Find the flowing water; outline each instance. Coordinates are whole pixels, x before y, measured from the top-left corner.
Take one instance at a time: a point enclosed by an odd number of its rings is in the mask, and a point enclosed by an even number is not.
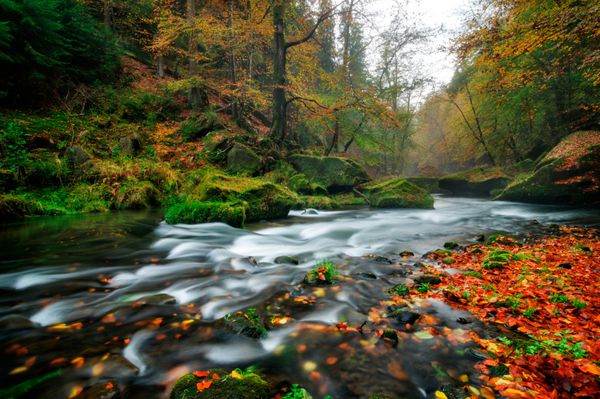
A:
[[[600,217],[598,210],[521,204],[474,199],[437,197],[435,210],[350,210],[309,214],[293,210],[287,219],[238,229],[221,224],[167,226],[158,213],[130,213],[39,219],[0,228],[0,333],[2,354],[0,389],[51,373],[48,380],[26,393],[24,397],[65,398],[80,388],[110,380],[125,390],[125,397],[167,398],[169,384],[187,371],[217,367],[225,369],[255,365],[275,384],[300,383],[318,398],[329,394],[336,398],[366,397],[377,392],[400,398],[429,398],[440,385],[471,372],[477,353],[470,348],[464,327],[456,319],[469,316],[436,302],[421,301],[412,305],[414,311],[427,316],[425,330],[402,331],[398,343],[380,340],[375,334],[338,332],[333,325],[344,320],[355,326],[367,321],[372,307],[389,297],[385,290],[418,270],[418,256],[451,240],[468,243],[484,232],[497,231],[528,233],[550,223],[598,224]],[[224,324],[224,315],[254,306],[260,314],[274,315],[272,328],[264,339],[254,339],[235,334]],[[322,258],[338,263],[343,279],[333,286],[312,288],[301,283],[306,272]],[[299,265],[274,262],[280,256],[298,257]],[[403,250],[414,251],[417,257],[406,259],[398,255]],[[430,331],[444,332],[432,337]]]

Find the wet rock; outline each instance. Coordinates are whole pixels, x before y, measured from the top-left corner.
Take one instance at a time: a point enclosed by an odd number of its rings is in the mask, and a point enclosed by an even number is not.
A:
[[[455,249],[459,247],[459,245],[458,243],[453,241],[450,241],[443,244],[444,248],[452,250],[453,249]]]
[[[0,330],[24,329],[29,329],[34,327],[34,324],[27,318],[23,316],[17,315],[8,315],[0,318]]]
[[[485,360],[489,358],[490,357],[486,354],[480,351],[473,348],[468,348],[466,351],[467,354],[476,359],[481,360]]]
[[[31,213],[32,204],[25,200],[20,197],[12,195],[0,195],[0,223],[5,222],[9,222],[21,219],[27,215]]]
[[[257,174],[262,167],[262,163],[260,157],[250,148],[239,143],[234,145],[227,155],[227,169],[234,174],[253,175]]]
[[[302,213],[302,215],[317,215],[320,213],[315,209],[314,209],[308,208],[310,209],[305,209]]]
[[[75,398],[79,399],[120,399],[121,395],[119,390],[114,382],[108,382],[104,383],[99,383],[87,388],[80,394]]]
[[[6,169],[0,169],[0,191],[6,192],[11,190],[17,187],[18,183],[16,175],[13,171]]]
[[[354,274],[356,277],[369,280],[373,280],[377,279],[377,277],[374,273],[370,272],[358,272]]]
[[[383,330],[382,338],[385,339],[392,341],[394,343],[398,343],[398,336],[396,330],[392,329],[387,329]]]
[[[271,399],[268,383],[255,373],[244,373],[235,377],[220,370],[210,370],[209,375],[217,374],[221,378],[213,379],[209,389],[208,388],[199,393],[196,385],[206,379],[196,377],[192,374],[188,374],[180,378],[176,383],[170,395],[170,399]]]
[[[439,276],[429,274],[426,274],[418,276],[413,280],[418,284],[426,284],[435,285],[440,284],[442,280]]]
[[[442,260],[443,263],[449,265],[456,263],[456,259],[452,257],[444,257]]]
[[[471,319],[469,319],[462,317],[458,317],[456,321],[461,324],[469,324],[473,322]]]
[[[570,263],[560,263],[558,267],[565,269],[572,269],[572,264]]]
[[[485,242],[485,234],[481,233],[483,234],[479,234],[476,239],[477,242]]]
[[[405,250],[407,251],[403,251],[398,254],[402,257],[413,257],[414,255],[415,254],[411,251]]]
[[[393,261],[386,257],[382,256],[375,256],[374,259],[376,262],[381,263],[393,264]]]
[[[251,308],[242,312],[241,311],[225,316],[224,321],[229,328],[237,334],[257,339],[265,337],[267,335],[267,331],[261,317],[256,314],[256,309]]]
[[[298,265],[299,261],[298,257],[294,256],[280,256],[275,258],[274,262],[277,264],[289,264]]]
[[[465,399],[470,397],[470,395],[466,393],[465,389],[461,386],[450,384],[445,384],[439,388],[439,391],[443,392],[446,396],[449,399]]]
[[[254,256],[250,256],[246,258],[247,260],[251,265],[258,266],[258,262],[257,262],[256,258],[252,257]]]
[[[159,294],[151,295],[140,298],[137,302],[140,302],[149,305],[172,305],[176,304],[176,299],[170,295],[162,293]]]
[[[407,310],[402,309],[393,312],[388,316],[393,319],[397,322],[403,326],[407,324],[412,325],[420,318],[421,314]]]

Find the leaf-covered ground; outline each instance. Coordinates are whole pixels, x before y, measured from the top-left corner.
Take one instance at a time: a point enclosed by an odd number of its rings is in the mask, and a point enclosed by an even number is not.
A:
[[[431,260],[440,261],[442,282],[430,288],[417,285],[409,287],[408,295],[438,299],[469,311],[484,322],[508,327],[515,335],[484,339],[472,332],[471,338],[487,351],[490,356],[476,367],[481,371],[481,382],[507,398],[550,398],[597,397],[600,393],[600,298],[598,274],[600,270],[600,239],[596,230],[562,227],[555,236],[548,236],[531,243],[523,243],[508,237],[499,237],[490,245],[475,245],[459,249],[451,254],[438,252],[431,255]],[[450,263],[448,254],[457,262]],[[397,301],[405,300],[397,295]]]

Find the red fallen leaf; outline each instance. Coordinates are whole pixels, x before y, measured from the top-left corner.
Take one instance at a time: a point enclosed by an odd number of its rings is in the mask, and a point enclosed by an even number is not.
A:
[[[195,371],[194,370],[193,375],[199,378],[203,378],[209,375],[211,373],[208,371]]]
[[[215,373],[212,375],[212,379],[214,380],[219,378],[219,375]]]
[[[348,326],[347,322],[338,322],[340,323],[336,323],[336,327],[340,330],[345,330],[349,327]]]
[[[113,389],[114,386],[112,382],[108,382],[108,384],[107,382],[105,386],[106,388],[107,389]]]
[[[326,279],[325,275],[321,272],[319,272],[319,279],[323,281],[327,280]]]
[[[577,364],[577,366],[580,370],[584,372],[593,374],[597,376],[600,376],[600,367],[599,367],[595,364],[591,362],[587,361],[582,364],[581,363]]]
[[[206,389],[210,388],[211,384],[212,386],[212,381],[208,380],[204,380],[200,382],[196,384],[196,385],[198,392],[201,392],[205,390]]]

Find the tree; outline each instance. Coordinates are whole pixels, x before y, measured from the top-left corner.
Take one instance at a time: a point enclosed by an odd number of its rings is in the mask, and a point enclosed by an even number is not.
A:
[[[303,36],[297,40],[288,41],[286,37],[286,12],[289,5],[287,0],[272,0],[271,7],[272,20],[274,29],[273,37],[274,41],[273,62],[273,91],[272,102],[273,100],[271,135],[272,139],[280,146],[284,144],[286,139],[287,109],[289,103],[286,97],[287,83],[287,55],[290,48],[300,45],[312,39],[320,25],[332,15],[333,9],[327,10],[319,16],[311,29]]]

